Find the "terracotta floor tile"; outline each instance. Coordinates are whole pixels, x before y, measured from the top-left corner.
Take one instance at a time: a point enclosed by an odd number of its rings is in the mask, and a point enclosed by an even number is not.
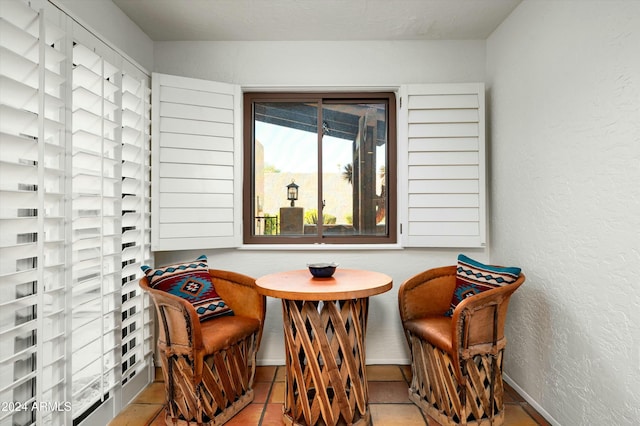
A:
[[[164,378],[163,373],[161,367],[155,367],[155,376],[154,381],[164,381]]]
[[[428,426],[441,426],[441,423],[440,423],[431,417],[423,413],[423,414],[427,421]]]
[[[408,384],[409,382],[410,384],[412,377],[412,373],[411,366],[409,365],[401,365],[400,368],[403,373],[404,377]]]
[[[162,405],[154,404],[128,404],[109,424],[109,426],[141,426],[146,424],[156,417],[157,413],[164,407]]]
[[[423,414],[408,398],[408,381],[411,376],[410,365],[369,365],[367,369],[369,389],[369,404],[373,426],[393,426],[397,425],[416,426],[439,426],[438,422]],[[282,414],[285,385],[285,366],[259,366],[256,371],[256,380],[254,386],[255,398],[253,403],[246,407],[226,424],[230,426],[283,426]],[[164,390],[161,370],[156,369],[156,380],[152,383],[108,425],[110,426],[165,426],[164,417]],[[550,426],[548,422],[538,413],[511,387],[505,383],[505,426]]]
[[[265,410],[262,422],[260,426],[281,426],[285,424],[282,417],[283,411],[283,405],[278,403],[270,403],[266,405]]]
[[[393,426],[425,426],[427,424],[420,410],[413,404],[369,404],[372,422],[374,425]]]
[[[551,426],[551,424],[543,417],[532,407],[527,403],[523,404],[522,403],[522,408],[536,421],[538,425],[543,426]]]
[[[274,382],[272,387],[271,392],[269,399],[269,403],[277,403],[281,404],[284,403],[285,393],[285,382]]]
[[[286,368],[283,366],[279,366],[277,370],[275,380],[276,382],[281,381],[285,381],[286,379]]]
[[[389,382],[376,382],[368,381],[369,389],[369,403],[404,403],[408,404],[411,403],[408,397],[408,388],[407,383],[403,381]]]
[[[267,402],[267,399],[272,386],[272,382],[256,382],[253,387],[254,391],[254,399],[253,403],[263,403]]]
[[[505,404],[505,417],[504,426],[538,426],[538,424],[532,417],[528,415],[524,408],[519,405],[515,404]]]
[[[227,422],[224,426],[242,426],[259,425],[260,420],[262,416],[264,405],[262,404],[249,404]]]
[[[366,368],[367,377],[368,381],[403,381],[405,380],[401,370],[397,365],[367,365]]]
[[[156,416],[147,426],[166,426],[165,416],[165,412],[163,408]]]
[[[256,366],[256,372],[254,382],[269,382],[273,381],[274,376],[277,366]]]
[[[138,404],[165,404],[165,387],[163,382],[153,382],[144,389],[131,403]]]

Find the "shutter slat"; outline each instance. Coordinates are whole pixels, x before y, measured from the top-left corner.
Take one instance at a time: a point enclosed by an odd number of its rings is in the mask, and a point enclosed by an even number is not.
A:
[[[167,238],[177,238],[186,235],[197,235],[198,237],[215,236],[226,236],[228,237],[233,235],[233,228],[231,224],[227,223],[174,223],[170,224],[161,224],[159,232],[163,236]]]
[[[159,138],[161,147],[168,147],[196,149],[205,150],[210,149],[218,151],[224,151],[233,152],[234,148],[233,139],[228,137],[194,135],[188,134],[162,133]]]
[[[162,185],[164,192],[169,193],[173,192],[176,193],[180,192],[185,193],[196,193],[200,194],[205,193],[220,193],[233,194],[233,182],[230,180],[223,180],[207,179],[203,177],[199,179],[165,178],[160,179],[160,185]]]
[[[198,105],[189,105],[166,102],[162,102],[160,105],[160,116],[170,118],[177,118],[193,120],[200,120],[224,123],[233,123],[233,110],[220,108],[202,106]]]
[[[477,208],[441,208],[429,207],[425,208],[413,207],[409,210],[409,221],[414,222],[477,222],[479,219],[479,212]]]
[[[164,148],[160,155],[160,161],[166,163],[194,164],[215,165],[233,166],[233,153],[229,152],[222,152],[211,150],[193,150],[173,148]]]
[[[220,83],[220,86],[225,92],[214,92],[215,88],[208,89],[212,82],[206,82],[206,86],[195,84],[190,87],[184,87],[185,84],[189,85],[188,79],[180,78],[183,87],[175,87],[176,85],[170,81],[166,84],[160,85],[159,96],[162,102],[175,103],[208,107],[224,108],[230,110],[234,110],[234,102],[233,95],[228,92],[228,88]],[[198,80],[192,79],[193,83]]]
[[[442,138],[433,137],[429,138],[413,138],[409,139],[408,152],[435,151],[446,151],[450,152],[457,151],[478,151],[478,138],[474,137],[466,138]]]

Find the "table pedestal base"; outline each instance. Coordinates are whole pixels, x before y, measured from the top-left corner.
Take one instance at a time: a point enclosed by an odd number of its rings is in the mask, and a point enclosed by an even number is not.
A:
[[[370,425],[365,358],[365,340],[368,304],[368,297],[357,299],[330,301],[307,301],[283,300],[284,331],[286,356],[286,367],[285,398],[283,418],[286,425]]]

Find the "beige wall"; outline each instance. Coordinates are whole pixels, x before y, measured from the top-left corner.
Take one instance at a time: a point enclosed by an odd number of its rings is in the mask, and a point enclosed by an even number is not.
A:
[[[491,125],[492,261],[521,266],[528,279],[511,300],[506,332],[508,341],[504,372],[559,425],[640,425],[640,290],[637,273],[640,263],[640,1],[533,1],[525,0],[487,41]]]

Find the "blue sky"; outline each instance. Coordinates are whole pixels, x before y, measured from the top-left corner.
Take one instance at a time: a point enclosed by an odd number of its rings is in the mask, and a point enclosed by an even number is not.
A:
[[[281,172],[312,173],[317,171],[317,134],[256,121],[255,123],[256,139],[264,145],[264,157],[265,165],[272,165]],[[351,147],[352,141],[326,136],[323,139],[323,168],[325,172],[337,171],[341,172],[344,166],[352,162]],[[286,151],[290,155],[283,155]]]

